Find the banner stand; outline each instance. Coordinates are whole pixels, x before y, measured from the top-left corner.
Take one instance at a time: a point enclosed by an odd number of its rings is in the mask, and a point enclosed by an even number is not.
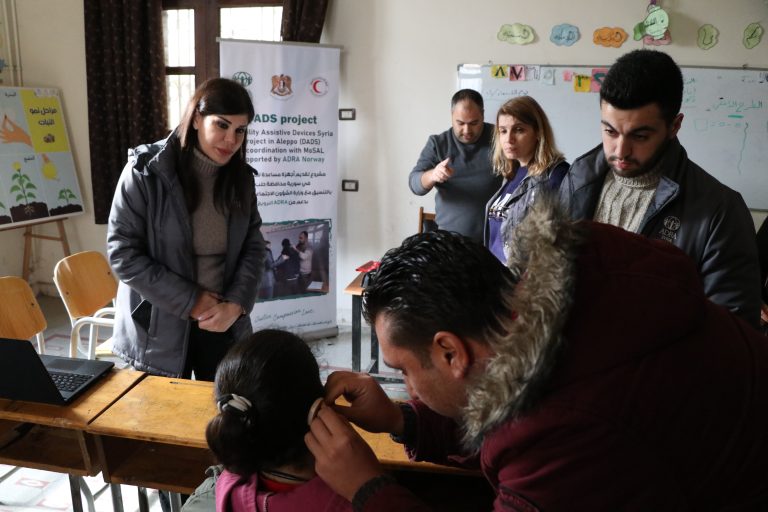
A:
[[[337,165],[338,107],[340,48],[323,45],[234,40],[220,40],[221,75],[237,81],[247,88],[253,100],[256,116],[248,128],[246,155],[248,163],[257,169],[256,190],[259,210],[263,221],[262,234],[269,244],[268,267],[260,288],[259,299],[250,314],[254,329],[281,328],[296,332],[307,338],[333,337],[338,334],[336,301],[336,232],[338,192]]]

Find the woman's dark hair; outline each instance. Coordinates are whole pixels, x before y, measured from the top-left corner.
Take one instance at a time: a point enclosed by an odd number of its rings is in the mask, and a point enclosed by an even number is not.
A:
[[[246,398],[253,404],[245,413],[228,406],[210,421],[206,429],[206,438],[209,446],[219,461],[228,471],[246,476],[263,469],[275,468],[285,464],[299,464],[309,453],[304,443],[304,436],[308,430],[307,415],[312,403],[323,394],[318,365],[310,349],[302,339],[291,333],[280,330],[261,330],[246,341],[236,343],[229,351],[218,367],[215,380],[215,399],[234,393]]]
[[[212,78],[201,84],[195,91],[188,103],[180,124],[176,129],[179,141],[178,175],[182,185],[188,210],[193,213],[199,203],[199,187],[195,178],[191,172],[187,172],[193,157],[193,149],[198,146],[198,134],[193,125],[196,113],[204,117],[212,114],[225,115],[246,115],[249,123],[254,119],[255,111],[249,93],[243,86],[233,80],[222,78]],[[241,213],[248,212],[254,199],[252,172],[246,161],[247,134],[239,150],[235,153],[227,164],[218,172],[214,188],[214,205],[219,212],[233,211]]]

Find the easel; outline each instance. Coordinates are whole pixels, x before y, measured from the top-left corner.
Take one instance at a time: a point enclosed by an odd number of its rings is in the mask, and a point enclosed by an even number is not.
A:
[[[2,221],[0,232],[24,227],[23,278],[29,282],[32,265],[32,238],[61,242],[65,257],[70,255],[70,248],[63,222],[67,218],[84,212],[75,163],[69,146],[71,139],[67,133],[65,120],[58,89],[50,88],[9,87],[3,95],[2,107],[7,111],[20,113],[19,118],[15,120],[8,116],[3,117],[0,127],[3,135],[0,152],[6,162],[13,162],[11,172],[14,183],[0,194]],[[57,222],[58,237],[34,233],[34,225]],[[46,127],[39,130],[30,129],[38,126]],[[46,180],[57,180],[47,185]]]
[[[61,242],[65,258],[71,254],[70,248],[63,222],[66,217],[53,220],[49,220],[25,226],[24,236],[25,240],[24,244],[23,267],[23,279],[28,281],[30,271],[32,254],[31,247],[33,238],[57,241]],[[43,235],[34,233],[31,228],[36,225],[45,224],[51,222],[55,222],[58,228],[59,236]]]

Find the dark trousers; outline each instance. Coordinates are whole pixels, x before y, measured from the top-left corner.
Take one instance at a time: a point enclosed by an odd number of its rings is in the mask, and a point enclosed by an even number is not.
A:
[[[308,287],[312,280],[311,273],[304,274],[302,273],[299,277],[299,282],[300,292],[302,293],[306,293]]]
[[[299,282],[298,275],[297,276],[289,279],[279,280],[276,282],[275,291],[275,296],[280,297],[300,294]]]
[[[183,378],[190,378],[194,371],[195,380],[214,381],[216,370],[218,365],[234,342],[232,334],[228,331],[221,333],[207,331],[199,328],[197,322],[193,322],[191,327],[188,344],[187,358],[184,371],[182,375]]]

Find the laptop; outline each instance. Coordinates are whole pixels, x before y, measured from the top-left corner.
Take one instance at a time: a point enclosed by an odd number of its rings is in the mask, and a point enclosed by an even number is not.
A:
[[[30,341],[0,338],[0,398],[60,405],[68,404],[104,375],[114,366],[113,362],[44,355],[38,355]]]

